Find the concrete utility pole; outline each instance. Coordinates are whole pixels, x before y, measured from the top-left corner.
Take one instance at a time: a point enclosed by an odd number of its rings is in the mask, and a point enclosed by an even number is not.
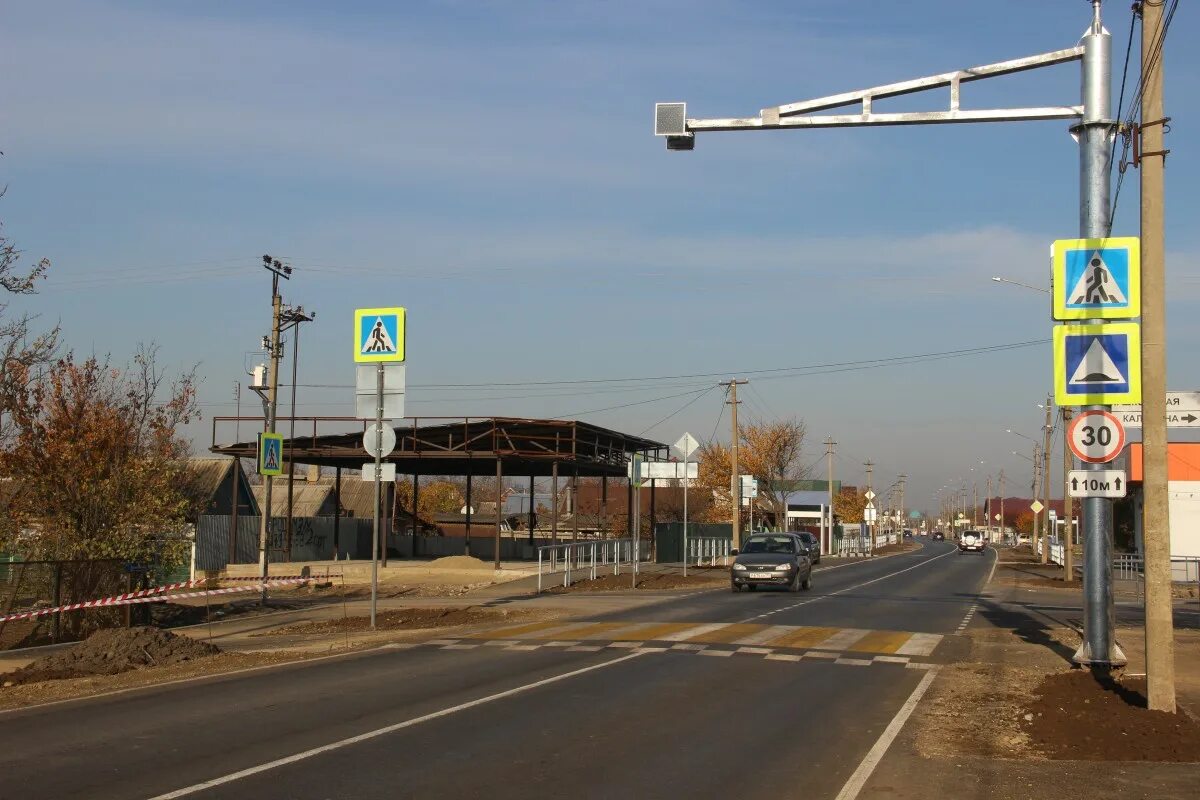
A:
[[[270,355],[271,360],[270,379],[267,402],[267,433],[275,433],[276,428],[279,362],[282,354],[280,342],[280,331],[282,300],[279,290],[279,279],[289,280],[292,268],[265,254],[262,258],[264,268],[272,274],[272,324],[270,338]],[[264,505],[261,510],[259,544],[259,572],[264,584],[261,591],[261,601],[264,605],[267,601],[267,589],[265,583],[268,576],[268,547],[269,525],[272,507],[272,476],[264,476]]]
[[[991,518],[993,513],[992,507],[990,502],[992,495],[992,479],[989,473],[986,483],[986,492],[984,504],[984,518],[985,528],[992,528],[995,521]]]
[[[973,503],[971,511],[972,527],[977,529],[978,525],[977,514],[978,516],[978,485],[976,481],[973,485]]]
[[[731,418],[732,430],[731,455],[732,548],[740,548],[740,511],[741,497],[738,455],[739,445],[738,410],[737,387],[749,381],[733,379],[719,384],[729,388],[729,397],[727,402],[731,407]]]
[[[291,560],[293,532],[294,483],[295,465],[292,454],[295,438],[296,401],[299,352],[299,335],[301,323],[315,321],[315,312],[307,315],[301,305],[282,312],[280,319],[280,332],[294,328],[292,347],[292,366],[289,433],[287,458],[288,468],[287,499],[287,517],[285,539],[285,545],[287,560]]]
[[[1165,36],[1162,2],[1143,2],[1141,44],[1142,82],[1141,123],[1134,135],[1141,137],[1141,203],[1140,214],[1142,310],[1142,423],[1144,490],[1143,519],[1145,600],[1145,639],[1149,709],[1176,713],[1173,628],[1170,559],[1171,552],[1168,489],[1166,409],[1164,187],[1165,158],[1169,151],[1164,148],[1164,128],[1168,121],[1163,112],[1163,49]]]
[[[1053,397],[1048,394],[1044,410],[1045,421],[1043,429],[1042,472],[1042,488],[1043,502],[1046,508],[1043,512],[1045,516],[1045,536],[1041,558],[1041,563],[1045,564],[1049,563],[1049,544],[1050,538],[1055,532],[1050,525],[1051,494],[1050,489],[1050,459],[1052,448],[1052,420]]]
[[[1067,440],[1067,432],[1072,413],[1068,407],[1061,407],[1061,415],[1063,438],[1063,462],[1064,534],[1063,538],[1064,550],[1064,580],[1069,582],[1073,580],[1073,548],[1074,544],[1073,527],[1073,506],[1074,502],[1069,493],[1069,473],[1073,465],[1073,460]]]
[[[1040,482],[1040,470],[1042,461],[1040,453],[1040,444],[1035,442],[1033,452],[1033,469],[1031,487],[1031,497],[1040,502],[1039,492]],[[1036,550],[1039,545],[1044,549],[1045,543],[1042,539],[1042,518],[1043,513],[1034,513],[1033,526],[1033,545]]]
[[[903,530],[906,526],[905,506],[904,497],[907,475],[903,474],[898,475],[899,487],[899,516],[901,532],[901,538],[903,538]]]
[[[829,520],[827,541],[824,545],[826,553],[831,553],[833,549],[835,516],[834,509],[834,471],[833,462],[835,441],[830,437],[825,440],[827,461],[828,520]]]
[[[1006,532],[1006,521],[1004,509],[1004,496],[1005,492],[1004,485],[1004,472],[1002,468],[998,479],[999,483],[1000,507],[1000,521],[1001,537],[1005,536]]]

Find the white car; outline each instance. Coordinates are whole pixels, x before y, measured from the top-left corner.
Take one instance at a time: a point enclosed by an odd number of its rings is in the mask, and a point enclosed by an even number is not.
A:
[[[986,538],[980,531],[974,530],[967,530],[962,533],[959,542],[959,550],[960,554],[967,552],[976,552],[983,553],[986,549]]]

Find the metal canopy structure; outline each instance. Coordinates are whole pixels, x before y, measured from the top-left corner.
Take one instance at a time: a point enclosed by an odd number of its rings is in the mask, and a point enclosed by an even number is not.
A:
[[[395,426],[396,448],[382,460],[396,465],[397,473],[432,475],[495,475],[499,461],[506,474],[545,478],[561,470],[578,477],[626,477],[630,455],[641,454],[652,460],[666,460],[669,454],[667,444],[573,420],[549,420],[510,418],[413,418]],[[297,430],[311,429],[310,435],[299,434],[284,443],[285,458],[296,463],[359,470],[369,458],[361,442],[366,424],[352,417],[296,417]],[[218,443],[221,432],[238,423],[262,425],[261,417],[213,417],[212,453],[245,458],[256,458],[257,442]],[[340,427],[358,426],[357,432],[320,434],[320,429],[334,424]]]

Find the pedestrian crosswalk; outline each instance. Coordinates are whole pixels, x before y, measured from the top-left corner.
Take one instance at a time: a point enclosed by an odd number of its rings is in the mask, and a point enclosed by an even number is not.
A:
[[[598,642],[627,643],[668,643],[678,649],[707,649],[708,645],[729,646],[732,652],[748,652],[761,648],[766,654],[782,650],[803,650],[821,653],[908,657],[930,657],[943,639],[942,634],[832,627],[774,625],[747,623],[665,622],[578,622],[564,622],[560,620],[505,627],[468,635],[464,640],[539,643],[544,646],[589,647]]]

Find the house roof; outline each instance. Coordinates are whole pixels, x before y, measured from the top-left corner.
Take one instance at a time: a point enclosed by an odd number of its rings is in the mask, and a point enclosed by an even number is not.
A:
[[[193,457],[188,459],[185,465],[185,470],[188,493],[196,499],[206,501],[210,500],[216,493],[234,465],[234,459],[226,457]]]
[[[363,481],[359,475],[351,474],[343,476],[339,492],[341,510],[358,518],[372,518],[374,513],[374,481]]]
[[[293,485],[292,517],[316,517],[332,494],[333,487],[332,482],[323,481],[315,482],[296,480]],[[287,514],[288,504],[287,482],[283,480],[276,480],[273,485],[271,501],[272,516],[283,516]],[[265,485],[252,486],[255,499],[261,509],[265,505]]]

